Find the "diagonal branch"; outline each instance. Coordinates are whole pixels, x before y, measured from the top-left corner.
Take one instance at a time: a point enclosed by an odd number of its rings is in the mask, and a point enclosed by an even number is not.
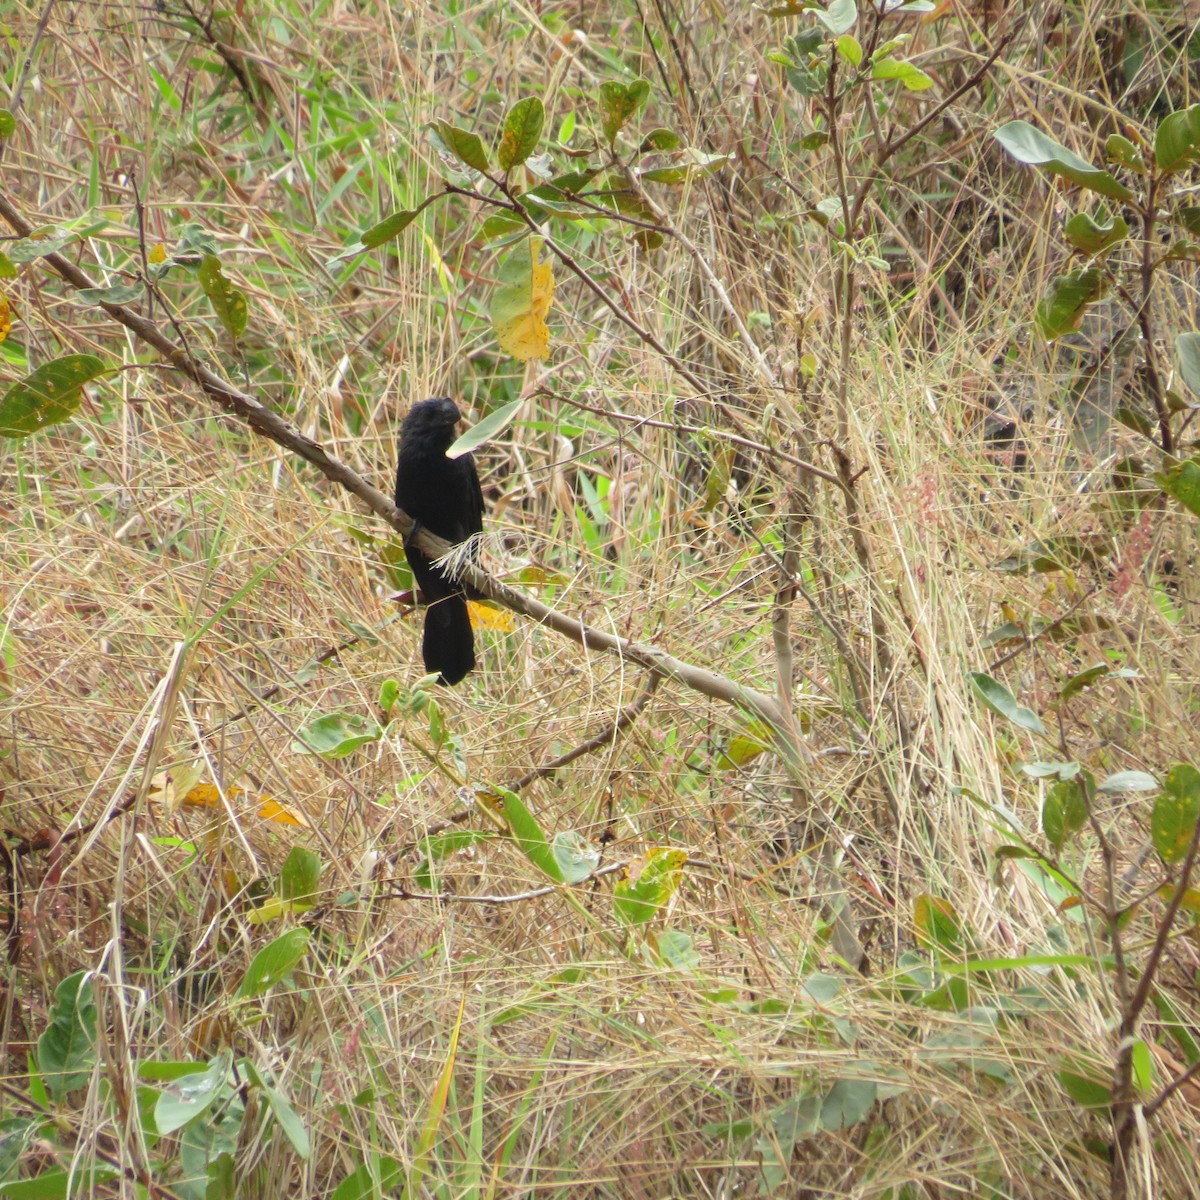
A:
[[[793,774],[812,761],[811,753],[798,736],[790,715],[773,695],[742,685],[731,678],[676,658],[661,650],[592,627],[498,581],[475,566],[466,563],[459,575],[493,601],[552,629],[587,649],[615,654],[659,676],[672,678],[690,689],[730,705],[766,723],[774,732],[777,750]],[[413,523],[411,518],[343,461],[250,395],[196,360],[186,349],[166,335],[158,325],[125,305],[105,302],[100,305],[112,318],[155,349],[225,411],[244,421],[255,433],[268,438],[316,467],[324,476],[359,498],[368,508],[406,538],[412,535]],[[42,259],[65,281],[77,289],[97,287],[85,271],[60,253],[50,253]],[[0,214],[22,238],[32,235],[33,229],[5,194],[0,191]],[[451,545],[421,528],[414,542],[434,558],[450,551]]]

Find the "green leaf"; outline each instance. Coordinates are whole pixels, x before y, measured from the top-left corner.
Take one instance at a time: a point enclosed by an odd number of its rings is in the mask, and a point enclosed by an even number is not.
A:
[[[1041,761],[1023,764],[1021,768],[1022,772],[1032,778],[1055,778],[1063,780],[1071,780],[1080,773],[1081,767],[1079,763],[1074,761],[1067,762],[1059,761]]]
[[[303,958],[307,952],[310,935],[308,928],[298,927],[279,936],[256,953],[242,980],[237,993],[239,998],[252,998],[263,994],[288,975]]]
[[[517,102],[508,112],[497,150],[497,160],[501,169],[506,172],[523,163],[537,148],[544,125],[545,113],[542,101],[535,97],[528,97]]]
[[[520,218],[506,212],[499,212],[488,216],[483,222],[480,229],[481,236],[488,241],[512,234],[519,231],[524,232],[528,227]]]
[[[457,439],[446,452],[446,458],[456,459],[493,439],[510,424],[525,401],[520,398],[503,405],[486,416]]]
[[[1193,458],[1175,464],[1160,472],[1156,472],[1153,477],[1162,491],[1176,500],[1195,515],[1200,516],[1200,459]],[[5,432],[0,421],[0,433]],[[4,406],[0,403],[0,414]]]
[[[364,231],[360,236],[359,240],[362,246],[367,249],[374,248],[396,237],[413,222],[422,209],[418,208],[411,210],[398,210]]]
[[[972,689],[985,706],[995,713],[1005,717],[1019,726],[1035,733],[1044,733],[1044,727],[1039,717],[1031,710],[1018,704],[1007,688],[984,673],[972,672],[968,674]]]
[[[600,864],[600,849],[577,831],[569,830],[557,833],[554,837],[552,845],[553,854],[564,882],[572,885],[580,883],[590,877]]]
[[[1140,174],[1144,172],[1144,165],[1138,148],[1130,139],[1118,134],[1112,134],[1106,139],[1105,148],[1106,158],[1123,166],[1133,170]]]
[[[764,725],[756,725],[748,735],[734,735],[726,748],[717,755],[715,765],[718,771],[734,771],[739,770],[753,760],[769,750],[771,733]]]
[[[872,62],[872,78],[881,81],[898,80],[908,91],[924,91],[933,86],[934,79],[908,61],[886,57]]]
[[[8,279],[15,278],[17,273],[12,261],[3,251],[0,251],[0,279]]]
[[[1089,809],[1084,786],[1075,780],[1056,782],[1048,791],[1042,808],[1042,829],[1047,839],[1056,851],[1061,849],[1072,836],[1088,823]]]
[[[293,743],[293,750],[299,752],[310,750],[324,758],[332,760],[346,757],[359,747],[380,740],[383,731],[376,720],[360,714],[330,714],[316,719],[298,731],[298,741]]]
[[[822,1102],[820,1117],[820,1127],[830,1133],[849,1128],[865,1119],[874,1105],[876,1098],[876,1085],[873,1081],[864,1079],[839,1079],[832,1086]]]
[[[1200,332],[1186,332],[1178,335],[1175,344],[1180,374],[1187,386],[1195,393],[1200,394]]]
[[[453,156],[473,170],[485,174],[490,170],[490,164],[487,152],[479,136],[471,132],[452,125],[443,119],[431,123],[431,128],[437,135],[443,147]]]
[[[89,354],[74,354],[64,356],[42,365],[22,380],[11,386],[0,400],[0,437],[21,438],[68,419],[80,405],[82,386],[107,372],[103,359]]]
[[[59,1100],[69,1092],[87,1083],[95,1060],[96,1030],[96,1012],[90,972],[80,971],[62,980],[55,989],[55,998],[50,1011],[50,1024],[38,1039],[37,1048],[38,1068],[52,1095]]]
[[[1156,165],[1161,173],[1175,172],[1184,169],[1195,156],[1200,148],[1200,105],[1193,105],[1187,109],[1171,113],[1160,122],[1156,131],[1154,147]]]
[[[307,1161],[311,1153],[311,1145],[308,1133],[301,1119],[282,1092],[268,1084],[250,1060],[242,1059],[240,1064],[243,1071],[253,1084],[262,1091],[271,1112],[287,1139],[301,1159]]]
[[[849,31],[857,21],[858,12],[855,0],[830,0],[825,10],[805,4],[804,9],[811,13],[830,33],[836,37]]]
[[[1119,794],[1133,792],[1149,792],[1158,791],[1160,786],[1155,777],[1143,771],[1133,770],[1125,770],[1108,776],[1098,785],[1097,790],[1110,794]]]
[[[127,304],[141,297],[145,286],[140,283],[116,285],[104,288],[82,288],[75,293],[77,300],[86,306],[94,306],[106,303],[111,304]]]
[[[1131,1061],[1134,1083],[1139,1092],[1144,1095],[1150,1092],[1154,1085],[1155,1075],[1152,1056],[1147,1044],[1142,1038],[1136,1038],[1131,1048]]]
[[[155,1106],[154,1116],[157,1132],[164,1136],[175,1132],[211,1108],[228,1080],[233,1054],[227,1050],[215,1056],[204,1071],[181,1076],[172,1081],[161,1093]]]
[[[235,342],[240,339],[246,328],[248,316],[248,307],[245,295],[225,278],[218,258],[208,254],[201,262],[198,275],[200,283],[223,327]]]
[[[863,48],[856,38],[849,34],[845,34],[837,39],[836,48],[839,54],[854,67],[860,67],[863,57]]]
[[[1065,683],[1060,691],[1060,698],[1064,700],[1072,697],[1099,680],[1104,678],[1123,679],[1138,678],[1138,671],[1122,668],[1114,668],[1102,663],[1093,666],[1073,676]]]
[[[647,102],[650,94],[650,84],[643,80],[637,80],[627,85],[614,81],[607,81],[600,86],[599,105],[601,124],[604,137],[609,147],[614,148],[617,137],[624,126],[638,114]]]
[[[320,856],[305,847],[294,846],[289,853],[280,872],[280,895],[285,901],[298,902],[314,902],[317,895],[323,866]]]
[[[732,156],[727,154],[706,153],[687,146],[676,155],[676,165],[651,168],[639,172],[639,178],[644,181],[677,184],[711,175],[729,162]]]
[[[78,240],[80,234],[71,229],[54,227],[50,227],[29,237],[6,243],[5,250],[10,261],[15,264],[27,263],[57,252],[72,242]]]
[[[530,862],[552,880],[558,883],[564,882],[563,871],[537,820],[516,794],[498,786],[494,791],[500,797],[503,813],[515,841]]]
[[[645,135],[639,147],[640,153],[659,152],[669,152],[681,147],[681,139],[677,133],[669,129],[660,127],[652,130]]]
[[[1097,168],[1024,121],[1013,121],[997,130],[994,136],[1011,156],[1023,164],[1042,167],[1090,190],[1117,200],[1126,201],[1133,199],[1134,193],[1104,170]]]
[[[57,1170],[47,1171],[31,1178],[9,1180],[0,1184],[0,1196],[6,1200],[75,1200],[80,1197],[104,1194],[100,1190],[104,1184],[120,1177],[121,1172],[115,1168],[98,1166],[80,1170]]]
[[[919,894],[914,901],[914,922],[918,939],[927,948],[945,952],[956,952],[962,948],[964,941],[964,929],[960,918],[950,901],[928,894]]]
[[[330,1196],[329,1200],[378,1200],[382,1197],[389,1197],[405,1184],[405,1168],[393,1158],[373,1154],[369,1162],[365,1162],[341,1180]]]
[[[1155,803],[1151,818],[1151,835],[1156,850],[1167,865],[1181,861],[1187,854],[1200,813],[1200,771],[1188,764],[1177,764],[1171,768]]]
[[[1087,1075],[1080,1071],[1063,1068],[1057,1072],[1060,1085],[1075,1102],[1086,1108],[1108,1109],[1113,1101],[1111,1091],[1106,1083],[1096,1078],[1089,1067]]]
[[[12,136],[16,129],[16,120],[14,115],[8,108],[0,108],[0,139],[5,139]]]
[[[1101,223],[1088,214],[1083,212],[1074,215],[1065,223],[1065,233],[1072,246],[1085,253],[1092,255],[1099,254],[1115,245],[1126,238],[1128,234],[1128,226],[1123,217],[1117,216],[1105,223]]]
[[[1103,273],[1095,266],[1051,279],[1048,291],[1039,302],[1035,314],[1035,320],[1039,330],[1046,341],[1051,341],[1078,329],[1088,306],[1101,297],[1106,287]]]
[[[6,1180],[15,1175],[20,1160],[44,1122],[41,1117],[27,1116],[11,1116],[0,1119],[0,1180]]]

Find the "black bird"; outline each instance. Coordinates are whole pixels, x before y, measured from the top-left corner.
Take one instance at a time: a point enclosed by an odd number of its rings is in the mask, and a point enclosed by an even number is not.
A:
[[[456,685],[475,665],[472,631],[466,598],[477,595],[473,589],[451,578],[411,542],[421,527],[451,543],[461,543],[482,530],[483,498],[473,458],[469,453],[450,460],[445,453],[456,438],[455,427],[462,415],[450,398],[435,398],[414,403],[402,424],[394,502],[417,523],[405,545],[405,554],[415,580],[428,604],[422,643],[423,662],[428,673],[438,672],[441,684]]]

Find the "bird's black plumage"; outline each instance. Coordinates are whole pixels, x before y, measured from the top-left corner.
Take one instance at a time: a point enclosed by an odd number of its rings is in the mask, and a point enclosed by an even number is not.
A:
[[[402,424],[394,502],[420,526],[451,543],[461,543],[482,530],[483,499],[474,461],[469,453],[450,460],[445,453],[455,439],[455,427],[462,414],[448,397],[419,401],[410,410]],[[405,546],[407,561],[428,605],[421,649],[427,673],[439,673],[441,683],[457,684],[475,665],[472,630],[466,603],[472,589],[448,577],[428,556],[411,544],[411,537]]]

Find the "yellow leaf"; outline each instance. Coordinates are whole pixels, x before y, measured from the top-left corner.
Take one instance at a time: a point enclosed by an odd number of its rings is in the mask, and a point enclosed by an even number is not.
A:
[[[160,264],[166,260],[167,256],[167,250],[165,244],[159,243],[152,246],[147,255],[148,262],[152,264]]]
[[[301,813],[275,800],[264,797],[258,797],[261,802],[257,815],[262,819],[301,828],[311,828],[310,822]]]
[[[6,339],[11,329],[12,321],[9,305],[6,297],[0,293],[0,344]]]
[[[512,632],[515,626],[513,616],[509,611],[484,602],[468,600],[468,608],[472,626],[477,629],[487,629],[500,632]]]
[[[549,330],[545,321],[553,301],[554,281],[551,261],[539,259],[544,240],[531,236],[512,252],[502,264],[499,273],[502,284],[493,295],[490,307],[490,315],[500,348],[522,362],[532,359],[546,359],[549,354]]]

